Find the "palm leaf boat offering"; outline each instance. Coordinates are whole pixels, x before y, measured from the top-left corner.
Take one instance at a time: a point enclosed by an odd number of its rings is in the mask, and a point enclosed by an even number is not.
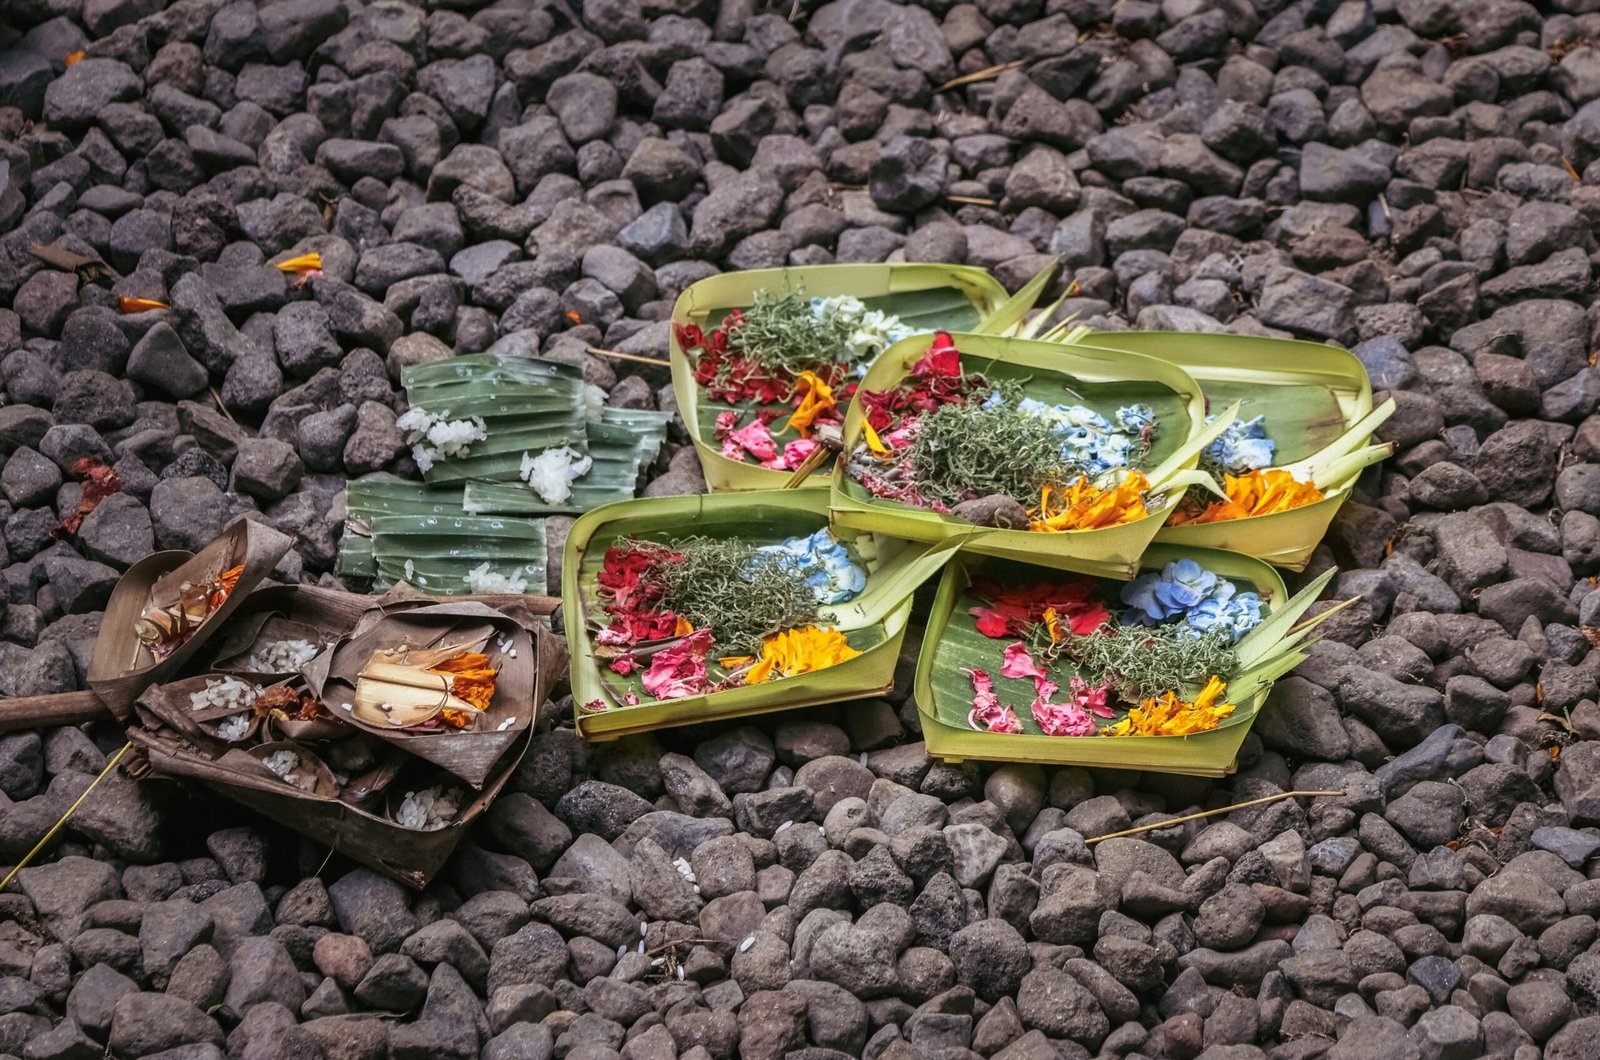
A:
[[[198,553],[159,551],[134,564],[121,576],[106,605],[87,675],[89,685],[114,716],[124,721],[132,716],[134,701],[147,686],[172,678],[237,609],[259,581],[269,575],[294,541],[262,523],[239,519]]]
[[[139,724],[129,731],[155,772],[197,779],[236,799],[409,884],[423,887],[444,863],[468,824],[490,804],[525,749],[534,713],[564,660],[554,636],[518,603],[464,602],[429,606],[393,602],[366,612],[329,647],[291,676],[258,681],[248,674],[214,672],[151,688],[139,699]]]
[[[1273,682],[1305,657],[1298,647],[1316,621],[1295,625],[1331,580],[1330,569],[1290,599],[1277,572],[1259,560],[1231,553],[1152,545],[1141,562],[1142,573],[1131,582],[1069,575],[1021,563],[961,555],[947,570],[934,601],[916,674],[915,692],[928,751],[951,760],[970,758],[1133,769],[1218,776],[1229,769]]]
[[[902,337],[942,329],[974,330],[987,318],[1015,303],[988,273],[978,268],[925,264],[862,264],[755,270],[710,277],[686,288],[674,308],[670,348],[675,397],[712,491],[778,488],[801,465],[822,458],[817,449],[838,427],[851,396],[871,359]],[[1037,289],[1021,294],[1031,303]]]
[[[927,547],[860,534],[837,539],[828,529],[824,500],[816,491],[796,490],[650,499],[609,506],[578,519],[569,534],[563,566],[563,600],[577,728],[587,738],[603,739],[676,725],[869,696],[889,689],[916,586],[939,570],[958,542]]]
[[[1223,485],[1224,498],[1192,490],[1170,515],[1154,540],[1189,547],[1218,548],[1246,553],[1290,569],[1302,570],[1364,470],[1392,453],[1390,444],[1370,444],[1373,431],[1395,411],[1392,399],[1374,408],[1369,377],[1359,360],[1346,350],[1318,343],[1258,337],[1162,332],[1091,333],[1057,328],[1051,336],[1076,348],[1090,347],[1158,358],[1184,370],[1199,384],[1211,413],[1238,404],[1237,418],[1201,455],[1200,466]]]
[[[1208,485],[1211,479],[1194,468],[1200,454],[1230,426],[1235,411],[1228,408],[1207,425],[1200,389],[1184,371],[1170,364],[1137,355],[986,335],[939,333],[898,342],[872,365],[857,391],[844,423],[845,458],[834,467],[830,507],[836,526],[926,541],[963,537],[972,551],[1113,577],[1131,577],[1142,552],[1190,485]]]

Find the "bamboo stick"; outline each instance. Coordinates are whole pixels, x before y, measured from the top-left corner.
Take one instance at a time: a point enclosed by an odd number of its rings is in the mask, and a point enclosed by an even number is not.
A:
[[[93,691],[74,692],[0,700],[0,733],[26,729],[72,725],[109,717],[110,711]]]
[[[663,359],[605,349],[593,346],[586,347],[588,353],[598,356],[670,368],[670,361]]]
[[[100,783],[118,764],[126,753],[133,746],[130,742],[124,744],[110,759],[100,773],[39,841],[11,870],[0,883],[0,892],[4,890],[12,881],[40,852],[55,836]]]
[[[1134,835],[1225,813],[1294,797],[1337,797],[1347,795],[1345,791],[1315,791],[1308,790],[1284,792],[1232,805],[1153,823],[1087,839],[1085,844],[1094,844],[1106,840]]]

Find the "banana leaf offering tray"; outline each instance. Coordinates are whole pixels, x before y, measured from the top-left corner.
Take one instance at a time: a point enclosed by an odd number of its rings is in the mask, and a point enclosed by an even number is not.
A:
[[[563,566],[563,606],[571,653],[571,680],[577,729],[587,738],[604,739],[672,726],[871,696],[889,689],[916,588],[940,569],[959,544],[957,539],[931,545],[829,530],[824,497],[817,491],[793,490],[638,500],[601,508],[578,519],[569,534]]]
[[[1236,409],[1225,409],[1207,421],[1201,389],[1185,371],[1169,363],[1135,354],[1007,337],[939,332],[900,341],[876,360],[858,386],[843,425],[844,458],[833,468],[830,509],[835,526],[927,541],[964,537],[966,550],[1110,577],[1132,577],[1143,551],[1191,485],[1215,490],[1211,477],[1196,468],[1200,455],[1232,424]]]
[[[1334,575],[1330,569],[1291,598],[1274,570],[1260,560],[1232,553],[1153,544],[1140,560],[1140,573],[1132,582],[1088,577],[1006,560],[963,554],[948,566],[934,601],[916,673],[915,694],[929,753],[951,760],[974,758],[1221,776],[1228,771],[1273,682],[1304,658],[1298,647],[1317,620],[1296,625]]]
[[[1010,299],[995,279],[979,268],[930,264],[858,264],[741,271],[707,278],[686,288],[674,308],[670,348],[674,393],[712,491],[780,488],[793,470],[827,456],[818,450],[836,433],[844,411],[867,365],[885,349],[903,337],[943,329],[975,330],[998,313],[1008,322],[1031,305],[1044,281]]]
[[[1183,369],[1199,384],[1210,415],[1237,405],[1235,421],[1201,454],[1200,467],[1213,475],[1224,497],[1192,489],[1154,538],[1160,543],[1239,551],[1289,569],[1302,570],[1364,469],[1388,457],[1393,446],[1371,443],[1372,434],[1395,410],[1392,399],[1374,408],[1369,377],[1358,359],[1348,351],[1323,344],[1261,337],[1163,332],[1060,332],[1054,339],[1078,348],[1089,347],[1157,358]]]

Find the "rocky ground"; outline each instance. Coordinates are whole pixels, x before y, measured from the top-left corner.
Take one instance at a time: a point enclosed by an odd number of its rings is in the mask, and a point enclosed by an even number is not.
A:
[[[1599,653],[1600,425],[1592,283],[1600,199],[1600,4],[1588,0],[1193,0],[933,0],[916,7],[864,0],[753,9],[749,0],[442,0],[430,9],[395,0],[7,0],[0,37],[0,507],[0,692],[24,696],[79,687],[99,611],[120,570],[153,548],[194,547],[243,511],[299,536],[280,577],[329,579],[345,476],[412,467],[395,424],[403,365],[483,349],[506,334],[583,368],[617,405],[669,405],[665,375],[585,354],[586,345],[660,355],[675,293],[718,269],[900,258],[986,265],[1013,286],[1055,258],[1081,291],[1068,305],[1092,325],[1290,334],[1352,345],[1400,409],[1383,432],[1399,453],[1342,514],[1314,566],[1342,565],[1338,595],[1364,594],[1272,699],[1230,781],[929,763],[910,706],[899,699],[588,749],[563,727],[546,732],[444,878],[420,895],[334,860],[279,827],[191,790],[112,776],[49,856],[0,899],[0,1053],[38,1060],[90,1057],[500,1058],[1077,1057],[1575,1058],[1600,1056]],[[0,861],[26,852],[123,741],[98,724],[0,737]],[[1292,788],[1347,793],[1273,804],[1087,847],[1085,837]],[[123,488],[69,532],[85,455],[114,465]],[[96,283],[43,265],[26,248],[60,241],[116,270]],[[694,492],[700,473],[680,434],[648,491]],[[320,250],[325,272],[297,287],[267,257]],[[119,316],[118,294],[169,301],[172,311]],[[942,83],[999,64],[1007,71],[948,91]]]

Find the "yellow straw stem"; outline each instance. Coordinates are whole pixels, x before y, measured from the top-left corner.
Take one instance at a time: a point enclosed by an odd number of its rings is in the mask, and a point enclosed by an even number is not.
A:
[[[968,84],[986,80],[997,77],[1004,72],[1021,67],[1027,61],[1019,59],[981,69],[968,74],[956,77],[938,86],[934,91],[941,92]]]
[[[131,742],[125,744],[114,754],[100,773],[40,840],[0,882],[0,892],[4,891],[18,874],[47,846],[104,778],[116,767],[124,755],[131,747]]]
[[[1212,816],[1294,797],[1334,797],[1347,795],[1344,791],[1305,790],[1284,792],[1236,804],[1132,828],[1084,840],[1086,844],[1094,844],[1102,841],[1160,829]]]

